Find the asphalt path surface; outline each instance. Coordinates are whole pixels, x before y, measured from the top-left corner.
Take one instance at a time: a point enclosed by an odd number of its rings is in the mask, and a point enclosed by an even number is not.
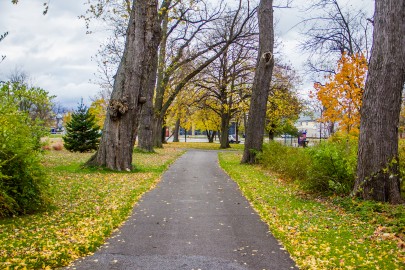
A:
[[[295,264],[290,258],[288,254],[268,230],[268,226],[264,223],[243,196],[235,183],[218,166],[217,151],[190,150],[176,161],[163,176],[162,180],[156,188],[145,195],[134,209],[132,215],[126,222],[94,255],[83,258],[71,265],[68,269],[154,269],[171,269],[203,270],[210,269],[221,270],[264,269],[269,270],[296,269]]]

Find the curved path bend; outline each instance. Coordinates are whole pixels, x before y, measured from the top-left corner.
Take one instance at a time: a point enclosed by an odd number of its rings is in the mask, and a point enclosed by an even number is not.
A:
[[[93,255],[77,261],[67,269],[95,269],[99,270],[110,269],[174,270],[181,269],[193,270],[202,269],[228,270],[232,269],[239,270],[245,269],[272,270],[297,269],[287,253],[268,230],[268,226],[262,221],[242,195],[236,184],[218,167],[217,151],[190,150],[176,161],[163,176],[161,181],[156,188],[145,195],[134,209],[132,215],[120,229]]]

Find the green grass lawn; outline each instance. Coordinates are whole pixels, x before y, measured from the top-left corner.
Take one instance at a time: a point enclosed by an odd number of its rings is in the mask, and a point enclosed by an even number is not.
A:
[[[134,157],[136,171],[131,173],[119,173],[103,170],[81,168],[81,164],[87,160],[91,154],[72,153],[65,151],[46,151],[44,164],[51,179],[51,206],[46,212],[0,220],[0,269],[12,269],[53,268],[63,266],[77,258],[95,251],[116,228],[123,223],[142,194],[155,186],[164,170],[182,153],[181,148],[218,149],[219,144],[199,143],[170,143],[152,154],[135,152]],[[272,233],[281,241],[301,269],[405,269],[405,206],[394,206],[378,203],[356,201],[345,198],[317,198],[301,192],[296,186],[281,180],[279,176],[274,175],[258,166],[239,165],[241,155],[239,151],[220,153],[220,164],[239,185],[244,194],[268,224]],[[242,149],[244,145],[232,145],[233,149]]]
[[[81,166],[92,154],[71,153],[66,151],[46,151],[45,156],[45,166],[51,180],[51,206],[48,211],[31,215],[0,220],[0,269],[24,269],[53,268],[66,265],[73,260],[79,257],[92,252],[103,243],[113,230],[123,223],[142,194],[154,187],[159,180],[162,172],[183,152],[174,148],[159,149],[153,154],[134,153],[134,159],[136,171],[131,173],[118,173],[104,170],[90,169],[82,169]]]
[[[233,152],[219,153],[221,167],[238,183],[242,192],[250,201],[262,218],[269,226],[271,231],[291,255],[301,269],[405,269],[405,207],[371,202],[362,202],[346,198],[324,198],[316,197],[300,192],[296,186],[281,180],[279,176],[274,175],[258,166],[240,165],[241,154]]]

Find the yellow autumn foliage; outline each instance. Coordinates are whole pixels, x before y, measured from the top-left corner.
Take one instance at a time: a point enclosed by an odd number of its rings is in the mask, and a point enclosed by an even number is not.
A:
[[[66,112],[68,113],[64,114],[63,119],[63,123],[65,123],[65,124],[71,121],[72,119],[72,112]]]
[[[221,129],[221,120],[220,116],[213,111],[208,108],[202,108],[198,110],[192,115],[192,119],[195,124],[196,128],[197,129],[205,131],[207,130],[208,131],[212,130],[213,131],[217,131]]]
[[[92,103],[89,109],[90,114],[94,115],[96,120],[97,125],[102,129],[103,127],[106,115],[108,104],[103,98],[101,98],[92,102]]]

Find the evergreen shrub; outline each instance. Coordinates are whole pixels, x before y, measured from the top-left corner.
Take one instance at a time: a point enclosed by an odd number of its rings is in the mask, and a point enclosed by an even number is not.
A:
[[[64,146],[66,149],[72,152],[89,152],[95,150],[97,150],[99,142],[100,135],[100,127],[96,123],[95,116],[91,114],[86,106],[81,102],[78,107],[78,108],[72,115],[71,121],[66,124],[66,128],[67,132],[65,136],[63,136]]]

